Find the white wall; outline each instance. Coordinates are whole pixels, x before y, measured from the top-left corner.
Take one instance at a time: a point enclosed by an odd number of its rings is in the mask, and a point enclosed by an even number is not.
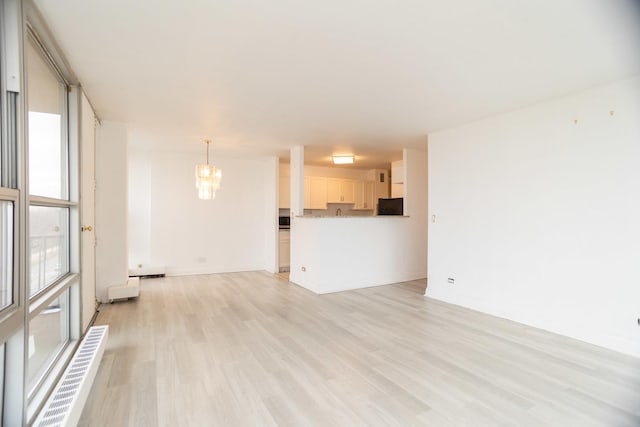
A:
[[[96,225],[95,230],[97,242],[96,251],[96,297],[102,302],[107,302],[107,290],[110,286],[126,284],[128,274],[127,269],[127,130],[124,124],[115,122],[103,121],[96,133]]]
[[[129,168],[128,173],[128,226],[130,230],[128,242],[129,269],[141,268],[158,267],[151,264],[150,256],[151,216],[150,208],[151,198],[151,164],[148,151],[129,148],[128,153]]]
[[[419,150],[405,150],[407,184],[407,199],[411,198],[407,210],[407,217],[326,217],[322,218],[294,217],[291,229],[291,281],[317,293],[326,293],[413,280],[426,277],[427,221],[427,153]]]
[[[456,128],[435,133],[429,136],[429,213],[437,216],[429,231],[429,273],[428,296],[521,322],[640,357],[640,268],[640,76]],[[455,278],[455,285],[447,284],[447,277]]]
[[[223,176],[221,186],[214,200],[198,200],[194,177],[195,164],[203,162],[203,153],[161,150],[137,152],[131,148],[130,163],[132,178],[129,182],[129,191],[137,200],[129,209],[131,253],[128,264],[132,267],[146,263],[152,266],[164,266],[168,275],[198,274],[266,269],[272,272],[277,264],[276,257],[277,207],[275,203],[277,172],[277,162],[273,157],[245,158],[226,157],[216,154],[214,164],[222,169]],[[273,237],[268,233],[267,228],[273,231]]]

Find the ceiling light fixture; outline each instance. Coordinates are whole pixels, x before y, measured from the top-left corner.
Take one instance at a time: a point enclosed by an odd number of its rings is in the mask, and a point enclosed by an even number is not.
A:
[[[352,155],[343,155],[335,156],[335,154],[332,158],[333,163],[337,165],[342,164],[353,164],[354,162],[354,156]]]
[[[204,200],[210,200],[215,199],[215,194],[220,185],[222,173],[220,169],[214,166],[209,164],[209,148],[210,140],[203,141],[207,144],[206,155],[206,164],[200,164],[196,165],[195,174],[196,172],[196,187],[198,190],[198,198]]]

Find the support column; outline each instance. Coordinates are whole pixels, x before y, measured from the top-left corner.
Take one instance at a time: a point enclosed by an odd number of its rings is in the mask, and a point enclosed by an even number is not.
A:
[[[301,216],[304,212],[304,146],[296,146],[291,148],[290,157],[290,175],[291,187],[290,210],[291,216]]]

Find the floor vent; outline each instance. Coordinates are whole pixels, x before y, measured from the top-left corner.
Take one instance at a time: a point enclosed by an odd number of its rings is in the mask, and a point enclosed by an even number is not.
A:
[[[91,327],[87,333],[49,399],[37,418],[33,426],[42,427],[76,426],[78,422],[104,352],[108,335],[108,325]]]

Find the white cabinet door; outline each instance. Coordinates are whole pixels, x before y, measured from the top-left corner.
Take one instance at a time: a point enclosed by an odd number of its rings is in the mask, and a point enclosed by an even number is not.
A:
[[[342,190],[342,203],[355,203],[355,193],[356,181],[350,180],[343,180],[341,188]]]
[[[329,178],[327,180],[327,203],[356,203],[356,181],[343,179]]]
[[[367,210],[373,210],[375,207],[375,183],[371,181],[367,181],[364,185],[364,204],[363,208]]]
[[[404,181],[404,168],[403,161],[399,160],[401,161],[398,161],[392,162],[391,177],[391,183],[394,184],[402,184]]]
[[[356,183],[356,199],[354,207],[354,210],[360,210],[364,209],[365,203],[365,181],[359,181],[357,182]]]
[[[279,235],[279,268],[284,271],[290,267],[290,230],[280,230]]]
[[[327,209],[327,179],[323,177],[309,177],[309,184],[310,202],[309,200],[310,209]]]
[[[304,201],[303,208],[306,209],[312,209],[311,204],[311,178],[307,177],[304,177]]]
[[[375,183],[371,181],[358,181],[355,185],[355,194],[356,194],[354,210],[373,210],[375,206],[374,197]]]
[[[329,178],[327,181],[327,203],[342,203],[342,189],[341,191],[342,180],[338,179]]]

